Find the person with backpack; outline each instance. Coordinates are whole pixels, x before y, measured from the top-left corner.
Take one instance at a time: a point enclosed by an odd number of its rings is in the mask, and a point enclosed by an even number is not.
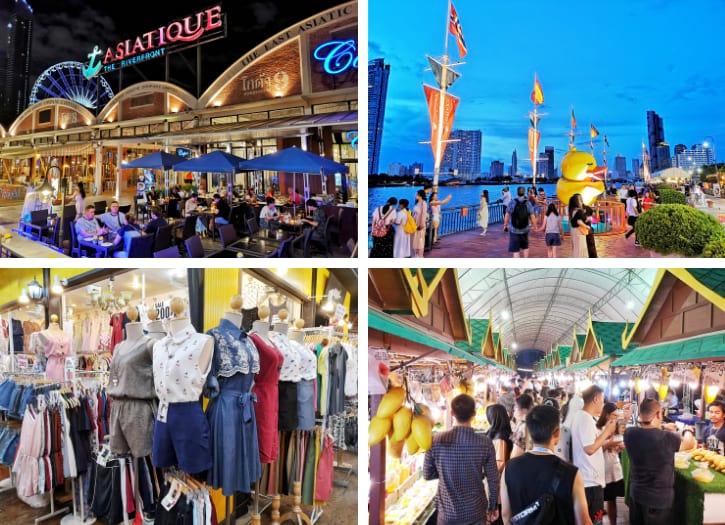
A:
[[[553,525],[593,525],[589,515],[583,480],[576,467],[554,455],[553,451],[559,439],[560,429],[560,415],[558,410],[552,406],[538,405],[531,410],[526,419],[527,429],[534,446],[531,450],[519,457],[510,459],[504,470],[501,481],[501,496],[503,523],[521,525],[537,523]],[[538,510],[529,513],[523,512],[531,507],[537,500],[540,504]],[[547,518],[537,522],[539,513],[545,514]]]
[[[410,257],[411,239],[411,235],[417,230],[417,226],[408,209],[409,203],[408,199],[400,199],[395,219],[393,224],[395,229],[393,249],[393,256],[396,258],[405,258]]]
[[[521,186],[517,188],[517,197],[507,205],[504,220],[504,232],[510,232],[509,239],[509,250],[515,258],[521,257],[528,258],[529,245],[528,234],[532,226],[536,228],[536,209],[526,197],[525,188]]]
[[[395,231],[392,225],[396,217],[397,211],[396,206],[398,202],[397,197],[390,197],[386,204],[375,209],[372,218],[372,228],[373,246],[369,256],[372,258],[394,257],[394,239]]]

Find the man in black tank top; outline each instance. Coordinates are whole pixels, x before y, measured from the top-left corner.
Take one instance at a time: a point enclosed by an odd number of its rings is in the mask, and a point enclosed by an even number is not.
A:
[[[543,494],[552,490],[554,478],[558,475],[559,481],[554,493],[556,513],[552,522],[558,525],[593,525],[589,515],[583,480],[576,467],[554,455],[553,451],[559,440],[560,432],[560,415],[558,410],[552,406],[540,405],[533,408],[527,416],[526,423],[528,431],[534,446],[532,450],[508,462],[502,475],[501,489],[502,514],[504,523],[510,523],[513,517],[535,501]]]

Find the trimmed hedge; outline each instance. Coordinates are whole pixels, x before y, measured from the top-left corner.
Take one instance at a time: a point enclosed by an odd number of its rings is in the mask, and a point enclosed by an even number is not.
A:
[[[706,213],[682,204],[661,204],[641,214],[635,223],[637,237],[642,247],[655,251],[663,255],[678,254],[688,257],[699,257],[703,252],[705,245],[712,241],[725,238],[725,231],[716,218]]]
[[[660,195],[660,204],[687,204],[687,200],[684,194],[678,191],[670,189],[663,189],[659,191]]]
[[[702,256],[708,258],[725,258],[725,238],[719,238],[711,241],[706,244],[703,251]]]

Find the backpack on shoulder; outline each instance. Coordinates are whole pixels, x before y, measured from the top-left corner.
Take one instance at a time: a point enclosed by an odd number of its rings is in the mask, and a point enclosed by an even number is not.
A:
[[[406,209],[407,219],[404,228],[405,233],[412,234],[417,231],[417,225],[410,211]]]
[[[526,228],[529,224],[529,216],[527,204],[526,200],[522,201],[516,198],[516,203],[513,211],[511,215],[511,223],[513,227],[518,229],[522,229]]]
[[[555,525],[556,511],[555,493],[558,488],[561,476],[563,472],[563,468],[560,464],[557,468],[549,490],[541,495],[532,503],[511,518],[511,525]]]
[[[388,233],[391,226],[385,222],[390,212],[390,208],[384,216],[382,213],[382,208],[379,208],[380,218],[373,223],[372,228],[372,236],[380,238],[381,237],[385,237]]]

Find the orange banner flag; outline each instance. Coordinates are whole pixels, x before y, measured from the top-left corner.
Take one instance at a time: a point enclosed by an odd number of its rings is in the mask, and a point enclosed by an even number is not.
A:
[[[535,75],[535,81],[533,89],[531,95],[531,99],[534,104],[537,105],[543,104],[544,100],[544,96],[543,91],[537,77]]]
[[[424,90],[428,105],[431,125],[431,144],[435,162],[435,166],[439,165],[445,151],[446,141],[449,137],[452,129],[455,113],[460,98],[446,93],[443,109],[443,128],[439,131],[439,119],[441,99],[441,91],[433,87],[424,84]],[[436,158],[439,140],[443,143],[440,149],[440,158]]]

